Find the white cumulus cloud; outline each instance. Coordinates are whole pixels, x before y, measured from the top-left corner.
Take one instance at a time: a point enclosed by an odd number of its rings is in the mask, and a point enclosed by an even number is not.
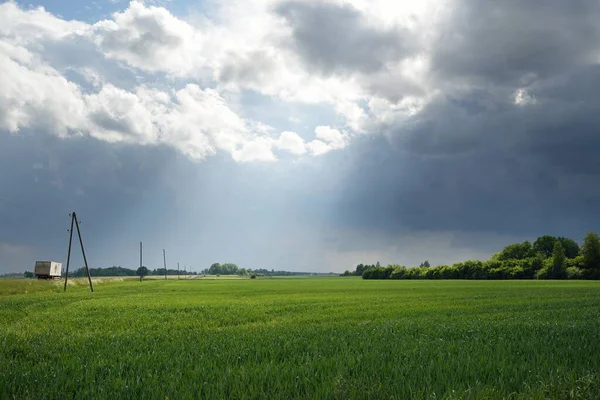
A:
[[[307,146],[308,150],[315,156],[322,155],[330,151],[343,148],[346,146],[347,136],[341,133],[340,131],[329,126],[319,126],[315,129],[316,139],[308,143]]]
[[[281,133],[280,137],[278,139],[275,143],[275,146],[280,149],[285,150],[293,154],[300,155],[306,153],[306,146],[304,140],[295,132],[286,131]]]
[[[134,67],[149,71],[162,71],[178,75],[192,74],[205,61],[202,56],[202,44],[205,39],[202,34],[187,23],[175,17],[163,7],[147,6],[138,1],[132,1],[125,11],[115,13],[112,19],[99,21],[92,27],[91,32],[94,41],[101,49],[107,57],[122,61]]]

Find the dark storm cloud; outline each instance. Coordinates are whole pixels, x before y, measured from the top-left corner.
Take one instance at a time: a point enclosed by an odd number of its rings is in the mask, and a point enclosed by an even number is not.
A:
[[[286,1],[277,6],[276,12],[287,20],[292,29],[292,46],[301,56],[309,67],[313,67],[326,74],[336,72],[374,72],[382,68],[387,61],[397,60],[414,52],[415,46],[409,33],[400,27],[386,30],[369,25],[362,14],[349,4],[339,5],[334,4],[292,1]]]
[[[594,0],[576,0],[572,1],[552,0],[518,1],[464,0],[458,2],[438,29],[432,51],[432,62],[442,79],[463,78],[487,84],[525,84],[529,81],[566,72],[570,67],[596,61],[598,44],[600,37],[600,27],[597,22],[600,15],[600,3]]]
[[[385,128],[388,140],[355,147],[356,164],[351,168],[337,214],[339,222],[354,229],[378,229],[391,234],[423,230],[469,232],[491,232],[522,237],[534,237],[545,233],[569,235],[580,241],[586,231],[597,230],[600,225],[600,191],[597,184],[600,180],[600,118],[597,111],[600,107],[599,27],[600,3],[593,1],[474,2],[461,1],[444,21],[431,49],[432,82],[438,82],[440,91],[418,114]],[[516,93],[523,90],[527,101],[516,102]]]
[[[20,270],[22,265],[32,259],[53,257],[62,260],[68,225],[68,213],[76,210],[84,222],[83,229],[89,242],[98,243],[124,229],[122,222],[135,209],[141,198],[151,195],[161,198],[153,189],[158,172],[164,164],[166,149],[145,147],[141,149],[128,146],[116,146],[85,138],[62,140],[55,137],[23,133],[17,136],[0,134],[0,170],[12,172],[0,174],[0,243],[25,246],[30,254],[19,253],[19,259],[11,260],[19,266],[14,270]],[[11,261],[5,254],[0,254],[1,267],[6,267]]]
[[[600,90],[595,74],[588,69],[586,74],[578,70],[571,76],[564,76],[560,88],[549,83],[536,94],[539,102],[524,106],[512,104],[503,95],[495,99],[496,94],[482,95],[480,91],[466,92],[459,96],[440,96],[417,115],[392,128],[387,140],[357,148],[356,163],[349,175],[354,177],[347,182],[338,215],[340,223],[360,227],[379,228],[391,233],[407,230],[439,230],[466,232],[491,232],[532,237],[546,233],[570,235],[579,240],[587,230],[597,230],[600,223],[600,213],[597,207],[600,201],[600,191],[595,182],[600,182],[600,120],[597,114],[600,103],[590,90],[581,91],[579,101],[573,103],[574,95],[566,86],[579,87],[581,78]]]
[[[446,158],[433,158],[394,153],[382,157],[383,150],[372,155],[380,158],[376,165],[365,164],[364,157],[356,168],[362,169],[362,180],[357,173],[347,185],[336,209],[337,221],[340,227],[376,232],[393,237],[420,231],[478,233],[494,233],[499,235],[526,236],[535,236],[546,232],[573,236],[579,240],[583,233],[598,225],[598,217],[595,205],[600,199],[597,194],[586,194],[584,186],[580,185],[570,192],[561,191],[556,177],[534,163],[498,152],[476,153]]]

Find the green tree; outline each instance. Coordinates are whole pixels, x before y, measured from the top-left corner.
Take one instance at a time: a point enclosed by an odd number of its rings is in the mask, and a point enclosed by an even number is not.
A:
[[[239,267],[235,264],[231,263],[223,263],[225,264],[213,263],[208,270],[208,273],[212,275],[234,275],[239,273],[240,271]]]
[[[141,277],[139,278],[141,279],[145,276],[149,275],[149,270],[144,266],[140,267],[136,270],[136,274]]]
[[[581,250],[581,254],[583,257],[583,267],[587,269],[594,270],[600,270],[600,239],[597,233],[593,232],[590,232],[585,236]]]
[[[210,267],[208,271],[209,274],[212,275],[220,275],[221,273],[221,267],[220,263],[213,263]]]
[[[563,237],[556,237],[548,235],[543,235],[545,236],[538,237],[533,244],[533,251],[536,253],[540,253],[544,258],[548,258],[552,256],[555,244],[558,240],[564,248],[566,258],[571,259],[577,257],[580,251],[579,246],[575,241],[569,238]]]
[[[354,275],[358,276],[362,276],[363,273],[365,269],[365,265],[363,265],[362,263],[358,265],[357,264]]]
[[[226,275],[234,275],[238,273],[239,268],[236,264],[230,263],[225,263],[221,265],[221,274]]]
[[[533,256],[534,253],[532,244],[528,241],[521,243],[513,244],[506,246],[498,256],[498,260],[507,260],[524,259]]]
[[[565,251],[565,255],[567,259],[572,259],[578,256],[580,251],[580,248],[578,244],[573,240],[569,238],[563,237],[558,237],[557,239],[559,240]]]
[[[558,240],[565,250],[565,256],[568,258],[576,258],[579,254],[579,245],[572,239],[564,237],[558,237],[547,235],[538,237],[533,244],[533,252],[541,254],[545,258],[551,258],[554,251],[554,245]]]
[[[29,271],[26,271],[24,274],[24,278],[34,278],[34,273]]]
[[[565,251],[560,241],[557,240],[554,246],[552,260],[552,268],[550,272],[549,277],[555,279],[562,279],[566,278],[566,260]]]
[[[553,236],[547,235],[539,237],[534,241],[533,246],[533,251],[541,254],[544,258],[548,258],[552,256],[552,255],[557,238]]]

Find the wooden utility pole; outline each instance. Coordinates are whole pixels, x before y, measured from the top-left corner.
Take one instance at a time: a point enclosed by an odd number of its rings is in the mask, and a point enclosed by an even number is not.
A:
[[[166,258],[165,249],[163,249],[163,258],[164,264],[165,276],[165,280],[167,280],[167,273]]]
[[[71,221],[71,223],[69,231],[70,233],[68,249],[68,254],[66,270],[65,276],[64,291],[66,291],[68,278],[68,274],[70,261],[71,250],[72,244],[72,233],[74,224],[74,220],[72,216]]]
[[[69,240],[68,254],[66,272],[65,278],[64,291],[66,291],[67,286],[69,266],[70,262],[70,258],[72,245],[73,229],[74,223],[77,231],[83,257],[88,277],[91,292],[93,292],[93,286],[89,269],[85,252],[81,234],[78,220],[75,212],[72,212],[71,217],[70,237]]]
[[[142,260],[143,262],[142,257],[142,242],[140,242],[140,268],[142,268]]]
[[[177,263],[178,275],[178,281],[180,278],[180,273],[179,262]]]
[[[91,292],[93,292],[93,287],[92,283],[91,276],[88,265],[85,252],[79,225],[78,221],[75,215],[75,212],[73,212],[75,223],[77,228],[78,236],[85,264],[89,282],[90,286]]]

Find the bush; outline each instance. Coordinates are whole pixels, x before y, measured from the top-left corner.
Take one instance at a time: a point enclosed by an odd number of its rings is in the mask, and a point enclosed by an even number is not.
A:
[[[525,277],[525,270],[520,265],[509,270],[509,278],[512,279],[524,279]]]
[[[391,274],[390,278],[393,279],[404,279],[404,278],[406,274],[406,267],[402,266],[394,266],[393,272]]]
[[[546,265],[536,272],[535,277],[537,279],[548,279],[549,273],[550,268]]]
[[[600,280],[600,270],[596,269],[583,269],[582,272],[582,277],[583,279],[596,280]]]
[[[576,267],[567,267],[566,271],[567,275],[567,279],[582,279],[583,277],[583,271],[580,269]]]
[[[566,260],[566,267],[568,268],[585,269],[585,265],[583,256],[580,255],[576,257],[569,259]]]
[[[250,279],[256,279],[256,275],[252,274],[250,277]]]

